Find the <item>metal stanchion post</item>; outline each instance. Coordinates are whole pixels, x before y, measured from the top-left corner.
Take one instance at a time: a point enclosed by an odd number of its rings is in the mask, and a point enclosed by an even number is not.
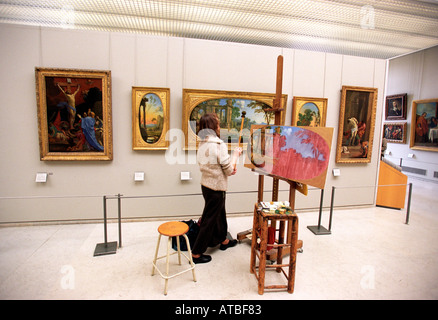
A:
[[[333,212],[334,202],[335,190],[335,186],[332,186],[331,203],[330,211],[329,222],[329,226],[328,230],[331,231],[332,220]]]
[[[331,232],[321,225],[322,209],[323,205],[323,201],[324,189],[321,189],[320,207],[319,210],[318,225],[316,226],[308,226],[307,228],[316,235],[324,235],[331,234]]]
[[[407,205],[407,209],[406,220],[405,224],[409,224],[410,210],[411,203],[412,189],[412,183],[409,183],[408,200]]]
[[[107,213],[106,200],[107,200],[106,196],[103,196],[103,206],[104,226],[104,243],[101,243],[97,244],[94,252],[94,256],[98,256],[103,255],[112,254],[116,253],[117,247],[117,241],[113,242],[107,242]]]
[[[118,195],[118,224],[119,242],[119,249],[122,245],[121,228],[121,196],[123,195],[119,194]]]

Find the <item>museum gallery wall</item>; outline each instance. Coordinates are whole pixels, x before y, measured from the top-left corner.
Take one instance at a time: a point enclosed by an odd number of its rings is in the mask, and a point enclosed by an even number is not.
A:
[[[405,102],[407,105],[400,104],[401,110],[400,114],[392,115],[389,111],[383,114],[385,134],[390,134],[385,158],[398,165],[402,165],[404,171],[413,176],[434,181],[438,179],[438,145],[437,140],[438,130],[435,123],[438,115],[438,45],[431,48],[393,59],[388,61],[388,75],[386,87],[386,92],[389,102],[396,101]],[[416,122],[420,122],[424,112],[426,112],[427,132],[416,131]]]
[[[341,187],[368,186],[376,184],[380,148],[386,65],[386,60],[365,58],[318,52],[190,39],[147,36],[130,34],[2,25],[0,31],[1,48],[0,75],[0,106],[2,113],[0,120],[2,155],[0,170],[0,222],[52,221],[102,219],[102,195],[146,196],[167,195],[167,197],[123,200],[123,218],[196,216],[201,215],[203,204],[199,183],[200,175],[196,160],[196,151],[182,149],[185,142],[177,133],[183,131],[183,89],[210,90],[271,94],[275,92],[277,55],[284,55],[283,94],[287,97],[284,125],[292,125],[294,97],[325,99],[325,126],[334,129],[325,190],[335,185]],[[41,161],[35,77],[35,67],[61,69],[110,71],[111,89],[111,123],[111,154],[107,160],[84,159],[80,160]],[[342,86],[377,88],[375,128],[370,162],[337,163],[335,160]],[[227,197],[228,214],[251,212],[256,196],[257,176],[243,165],[242,160],[238,165],[238,174],[229,179],[229,193]],[[156,121],[169,129],[168,145],[152,135],[145,138],[140,129],[134,131],[133,125],[146,126],[143,110],[133,108],[133,89],[145,93],[138,97],[139,105],[146,94],[164,95],[164,104]],[[343,188],[338,191],[335,206],[373,205],[375,196],[374,188]],[[296,209],[316,209],[319,205],[320,189],[309,187],[308,196],[297,194]],[[108,214],[111,219],[117,217],[117,201],[108,201]],[[38,172],[48,173],[47,183],[35,183],[35,177]],[[279,197],[288,197],[288,188],[281,181]],[[169,150],[180,157],[169,162],[164,157]],[[134,172],[144,172],[144,181],[134,181]],[[181,172],[190,172],[191,180],[181,180]],[[333,168],[339,168],[342,174],[335,178],[331,173]],[[150,149],[148,140],[161,143]],[[330,199],[327,195],[324,200],[324,207],[330,206]],[[233,194],[238,191],[248,191],[247,193]],[[270,190],[272,186],[266,185],[264,190]],[[133,134],[139,139],[133,143]],[[171,195],[188,195],[175,198]]]

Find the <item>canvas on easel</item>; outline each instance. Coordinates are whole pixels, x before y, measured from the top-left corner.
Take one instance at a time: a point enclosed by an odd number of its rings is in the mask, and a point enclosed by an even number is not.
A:
[[[256,125],[251,126],[251,137],[247,149],[245,166],[261,173],[284,179],[293,181],[323,189],[325,184],[330,154],[333,132],[333,128],[316,127],[266,126]]]

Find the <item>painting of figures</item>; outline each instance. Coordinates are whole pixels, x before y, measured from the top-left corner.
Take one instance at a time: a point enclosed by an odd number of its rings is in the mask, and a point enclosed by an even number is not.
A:
[[[247,148],[247,162],[245,166],[256,170],[262,173],[289,180],[291,180],[320,188],[324,188],[330,155],[331,143],[333,132],[333,128],[290,127],[288,126],[253,126],[252,131],[251,138]]]
[[[397,123],[389,122],[384,124],[383,129],[384,138],[388,141],[386,142],[395,143],[406,143],[406,130],[407,124],[405,123]]]
[[[342,88],[337,147],[336,152],[336,163],[367,163],[371,162],[371,157],[375,124],[377,99],[377,88],[354,87],[344,86]]]
[[[431,99],[427,100],[419,100],[413,101],[411,123],[410,148],[427,151],[438,151],[438,99]]]
[[[222,91],[199,90],[183,89],[183,101],[184,107],[183,118],[183,129],[186,135],[186,147],[190,149],[196,148],[197,140],[197,134],[199,130],[199,121],[202,116],[207,113],[215,113],[220,121],[220,138],[230,146],[233,143],[238,143],[240,137],[245,146],[249,138],[251,126],[255,124],[273,124],[275,113],[272,112],[273,100],[276,94],[253,93]],[[282,108],[286,108],[287,95],[283,95],[281,101]],[[283,109],[281,113],[282,122],[284,123],[285,109]],[[240,130],[243,120],[242,135],[240,135]],[[243,111],[246,114],[242,121]]]
[[[110,71],[102,71],[46,69],[36,68],[37,97],[39,124],[40,146],[41,160],[112,160],[110,85]]]
[[[133,150],[160,150],[167,149],[169,143],[164,139],[169,126],[169,110],[170,88],[160,88],[132,87],[132,106],[133,120],[132,124],[133,130]]]

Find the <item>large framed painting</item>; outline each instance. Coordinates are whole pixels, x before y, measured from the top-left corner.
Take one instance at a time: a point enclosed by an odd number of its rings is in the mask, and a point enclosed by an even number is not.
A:
[[[272,110],[275,94],[228,91],[205,90],[183,89],[183,121],[182,126],[185,136],[185,148],[189,150],[197,149],[198,141],[197,133],[199,129],[199,121],[203,114],[210,113],[216,113],[220,121],[220,138],[228,144],[230,150],[233,143],[238,143],[240,138],[244,147],[249,140],[251,125],[260,124],[274,124],[275,113]],[[281,112],[281,124],[284,124],[286,112],[287,100],[287,94],[282,94],[280,106]],[[240,130],[243,120],[242,134],[240,135]],[[245,112],[245,116],[242,121],[242,113]]]
[[[413,149],[428,151],[438,151],[438,125],[437,121],[438,115],[438,99],[430,99],[428,100],[419,100],[413,101],[411,121],[410,142],[410,148]]]
[[[343,86],[341,94],[341,102],[339,120],[338,137],[336,151],[336,163],[369,163],[371,160],[376,113],[377,97],[378,92],[377,88],[356,87],[348,86]]]
[[[407,95],[405,92],[404,94],[400,94],[388,96],[386,97],[385,118],[387,120],[407,120],[406,116],[407,112],[406,108],[407,100]]]
[[[36,81],[36,93],[38,113],[40,160],[113,160],[112,134],[111,99],[111,71],[44,68],[36,67],[35,71]]]
[[[391,143],[399,143],[403,144],[406,143],[406,135],[407,137],[406,130],[407,126],[406,122],[402,123],[392,122],[388,122],[384,124],[383,129],[383,135],[386,140]]]
[[[169,127],[169,112],[170,90],[169,88],[136,87],[132,87],[132,122],[133,150],[164,150],[168,148],[168,142],[165,137]]]
[[[292,126],[300,126],[321,127],[325,127],[326,120],[327,104],[327,98],[320,98],[298,97],[293,97]]]

